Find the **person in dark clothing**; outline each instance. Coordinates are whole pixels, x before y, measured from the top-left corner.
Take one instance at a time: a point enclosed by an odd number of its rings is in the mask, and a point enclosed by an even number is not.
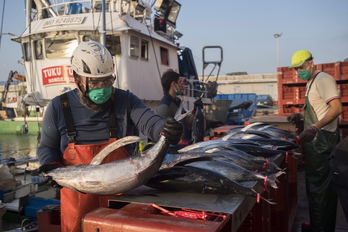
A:
[[[165,119],[169,117],[174,117],[182,101],[178,96],[182,95],[184,88],[183,84],[184,78],[180,76],[180,74],[172,70],[169,70],[162,75],[161,80],[162,87],[164,95],[160,101],[158,106],[155,112],[160,116]],[[182,140],[177,144],[185,146],[189,144],[191,139],[191,129],[195,111],[193,110],[187,117],[182,120],[184,127],[184,135]],[[197,100],[193,105],[203,108],[203,104],[201,100]],[[183,113],[185,113],[183,109]]]
[[[170,144],[176,144],[181,139],[183,128],[182,124],[171,118],[164,120],[153,112],[136,96],[130,92],[114,88],[114,64],[112,56],[104,46],[94,40],[80,43],[74,51],[71,60],[72,69],[77,88],[53,99],[48,106],[43,119],[41,138],[38,150],[38,157],[41,165],[39,171],[46,172],[62,166],[85,164],[89,164],[96,154],[115,140],[126,136],[137,135],[138,130],[153,141],[157,141],[162,133]],[[77,232],[81,231],[81,219],[85,214],[98,207],[107,207],[108,200],[115,196],[97,196],[90,194],[84,194],[63,187],[60,191],[61,209],[61,225],[62,231]],[[128,157],[131,153],[122,146],[108,155],[102,162],[108,162]],[[50,180],[48,184],[55,185],[54,180]]]
[[[339,199],[347,221],[348,223],[348,136],[347,136],[337,145],[331,153],[330,156],[330,166],[332,174],[332,179]]]

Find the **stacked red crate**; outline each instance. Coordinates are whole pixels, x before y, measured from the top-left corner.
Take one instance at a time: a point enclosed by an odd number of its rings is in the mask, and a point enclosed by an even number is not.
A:
[[[296,72],[293,68],[285,67],[279,67],[277,71],[278,71],[278,106],[280,115],[287,115],[293,113],[300,112],[303,105],[305,101],[306,81],[300,80]],[[334,77],[337,83],[337,86],[340,93],[342,103],[345,111],[347,111],[346,106],[348,106],[348,61],[344,62],[338,62],[321,64],[317,64],[316,68],[325,72],[329,74]],[[343,113],[342,118],[343,119],[347,120],[346,113]]]

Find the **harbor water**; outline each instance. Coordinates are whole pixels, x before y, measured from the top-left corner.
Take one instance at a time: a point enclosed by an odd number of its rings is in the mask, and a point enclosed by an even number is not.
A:
[[[17,160],[22,159],[35,158],[37,157],[36,153],[37,153],[38,142],[37,135],[31,134],[24,135],[6,134],[0,134],[0,158],[1,162],[3,162],[7,160],[11,157],[15,158]]]

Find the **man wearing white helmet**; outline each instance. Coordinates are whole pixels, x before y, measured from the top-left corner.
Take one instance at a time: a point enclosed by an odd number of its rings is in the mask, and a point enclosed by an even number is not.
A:
[[[304,130],[299,136],[299,140],[304,144],[305,166],[306,192],[309,205],[310,217],[310,224],[312,231],[319,232],[324,232],[335,231],[336,214],[337,206],[337,196],[334,188],[330,171],[329,156],[331,152],[339,141],[338,118],[342,111],[342,106],[337,88],[336,82],[333,77],[328,74],[316,69],[313,60],[312,54],[306,50],[299,50],[293,54],[290,67],[295,69],[300,79],[307,81],[304,110],[304,113],[295,113],[288,116],[288,121],[297,124],[300,120],[304,119]]]
[[[136,96],[130,92],[114,88],[112,85],[115,79],[113,72],[114,65],[112,56],[104,46],[94,41],[80,43],[73,53],[71,63],[77,88],[53,99],[48,106],[42,124],[42,134],[38,152],[38,157],[41,164],[39,171],[46,172],[65,165],[89,164],[95,155],[106,146],[117,139],[131,135],[138,135],[138,130],[153,141],[157,141],[162,133],[170,144],[177,144],[182,135],[183,126],[172,118],[164,120],[153,112]],[[81,231],[81,219],[85,214],[98,207],[107,207],[107,201],[114,196],[95,196],[91,194],[83,194],[66,188],[61,188],[61,224],[62,231]],[[134,148],[129,146],[126,149],[122,147],[111,153],[102,162],[108,162],[128,157]],[[50,179],[47,184],[60,188],[54,180]]]

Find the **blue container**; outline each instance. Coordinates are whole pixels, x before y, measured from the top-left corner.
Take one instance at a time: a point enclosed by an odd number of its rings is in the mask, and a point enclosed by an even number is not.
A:
[[[257,95],[254,93],[240,93],[236,94],[227,94],[227,99],[232,100],[232,102],[231,106],[233,105],[234,101],[242,102],[249,101],[249,100],[253,101],[252,105],[248,108],[244,110],[245,109],[238,108],[240,109],[235,109],[231,112],[228,112],[226,118],[226,124],[231,125],[243,125],[246,120],[247,122],[251,116],[252,118],[255,114],[256,108],[256,99]]]
[[[37,211],[41,209],[47,205],[60,205],[60,201],[58,200],[52,199],[48,199],[37,197],[29,196],[28,199],[28,205],[25,206],[24,212],[25,216],[36,218],[37,216]]]

